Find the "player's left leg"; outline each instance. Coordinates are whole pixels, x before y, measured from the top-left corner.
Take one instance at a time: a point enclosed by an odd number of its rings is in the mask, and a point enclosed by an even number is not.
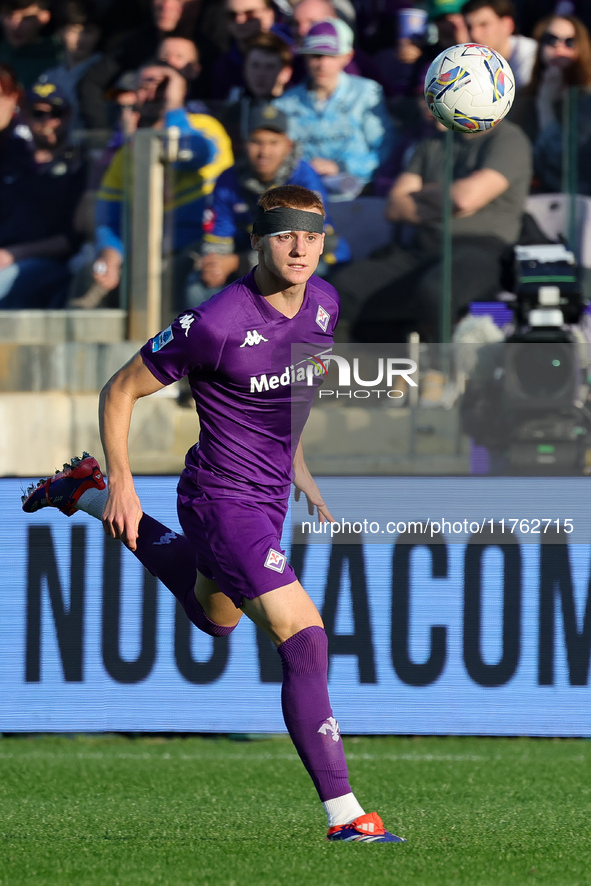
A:
[[[234,605],[222,594],[214,582],[197,572],[194,548],[186,538],[144,513],[139,523],[137,549],[132,552],[147,570],[158,578],[176,597],[190,620],[196,627],[212,636],[225,636],[235,628],[241,615]],[[45,478],[29,488],[22,498],[24,511],[32,513],[51,505],[71,517],[79,509],[101,521],[107,497],[106,484],[98,462],[85,451],[82,458],[74,458],[52,477]]]
[[[389,833],[376,813],[366,814],[352,791],[338,723],[333,714],[328,693],[328,643],[319,612],[299,581],[295,581],[251,599],[244,598],[242,608],[246,615],[266,633],[277,647],[283,665],[282,706],[285,723],[299,755],[314,783],[327,815],[329,827],[328,839],[332,841],[405,842],[401,838]]]

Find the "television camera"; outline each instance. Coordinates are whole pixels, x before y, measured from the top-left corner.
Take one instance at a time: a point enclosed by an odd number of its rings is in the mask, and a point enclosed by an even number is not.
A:
[[[583,473],[591,425],[591,413],[588,408],[591,343],[584,331],[586,301],[583,296],[579,269],[574,254],[561,243],[515,247],[508,285],[515,297],[507,303],[513,313],[512,327],[501,341],[480,346],[462,399],[461,414],[463,430],[493,454],[494,473],[549,475],[575,475]]]

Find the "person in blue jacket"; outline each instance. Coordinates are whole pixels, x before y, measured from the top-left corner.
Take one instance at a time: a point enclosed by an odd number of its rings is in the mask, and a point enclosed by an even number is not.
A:
[[[193,272],[189,275],[185,307],[195,307],[229,283],[246,273],[257,264],[258,254],[251,249],[250,238],[257,201],[262,194],[271,188],[286,184],[300,185],[316,192],[326,205],[326,193],[322,180],[309,164],[302,159],[299,147],[287,136],[288,122],[286,115],[272,104],[254,108],[249,120],[245,156],[219,176],[203,220],[204,232],[200,254]],[[337,237],[328,213],[324,224],[325,246],[317,275],[326,276],[336,264],[350,260],[350,248],[343,238]]]
[[[163,129],[177,127],[180,131],[179,158],[173,165],[173,176],[165,192],[163,227],[163,244],[184,271],[176,276],[183,280],[192,266],[188,253],[199,248],[202,234],[201,221],[207,197],[211,194],[219,174],[233,163],[233,157],[230,139],[222,125],[208,113],[190,111],[185,106],[187,82],[179,72],[161,61],[145,66],[138,72],[137,99],[134,111],[136,126]],[[118,286],[125,257],[123,226],[124,204],[129,198],[129,147],[126,143],[114,156],[102,179],[98,193],[95,212],[97,256],[93,266],[94,281],[109,291]],[[182,296],[175,294],[175,300]]]

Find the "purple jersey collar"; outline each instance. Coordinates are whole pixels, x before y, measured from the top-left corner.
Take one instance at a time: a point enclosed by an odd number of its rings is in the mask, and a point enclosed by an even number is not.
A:
[[[264,318],[269,321],[274,321],[281,319],[288,321],[294,320],[304,311],[307,306],[309,297],[309,280],[306,283],[303,300],[298,312],[293,318],[289,318],[270,304],[265,296],[262,295],[256,283],[255,276],[255,267],[246,278],[245,282],[252,295],[253,301]]]

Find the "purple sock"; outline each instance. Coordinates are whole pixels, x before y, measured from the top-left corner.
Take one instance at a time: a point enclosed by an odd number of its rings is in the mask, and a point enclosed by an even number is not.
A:
[[[337,721],[333,716],[327,689],[328,657],[327,653],[328,643],[324,629],[318,626],[311,626],[295,634],[278,647],[283,667],[282,706],[285,723],[297,751],[313,781],[322,802],[351,793],[348,779],[348,771]]]
[[[160,580],[175,596],[180,603],[190,621],[199,629],[212,636],[227,636],[235,627],[225,627],[217,624],[209,619],[196,597],[194,591],[197,574],[194,551],[189,541],[182,535],[176,533],[146,514],[142,515],[139,526],[137,548],[133,553],[149,572]]]

